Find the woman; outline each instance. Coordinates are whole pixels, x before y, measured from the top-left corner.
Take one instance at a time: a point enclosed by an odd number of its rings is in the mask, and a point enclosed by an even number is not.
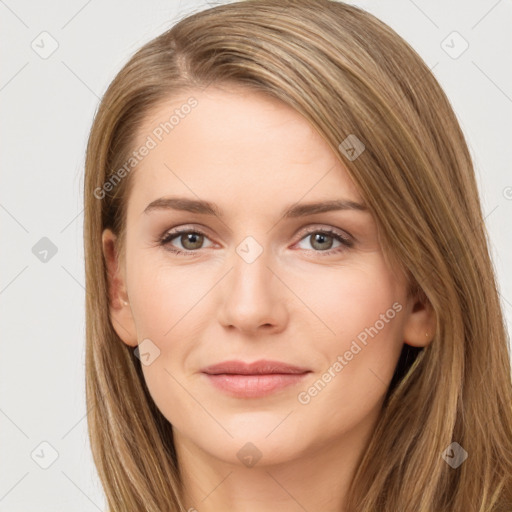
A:
[[[91,409],[88,418],[93,455],[111,510],[273,511],[512,511],[512,388],[507,341],[470,154],[447,98],[423,61],[395,32],[368,13],[340,2],[250,0],[212,8],[189,16],[139,50],[112,81],[94,120],[87,151],[85,190],[85,234],[87,305],[87,396]]]

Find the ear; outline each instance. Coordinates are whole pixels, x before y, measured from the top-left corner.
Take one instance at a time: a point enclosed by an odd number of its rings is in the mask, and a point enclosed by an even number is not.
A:
[[[102,241],[103,253],[107,268],[109,299],[109,313],[111,322],[116,332],[122,341],[126,344],[133,347],[137,346],[137,336],[135,324],[130,306],[126,289],[126,282],[124,269],[119,259],[118,249],[116,245],[117,239],[116,235],[109,229],[105,229],[102,234]]]
[[[436,326],[436,315],[428,299],[424,293],[420,292],[414,296],[413,295],[407,303],[403,336],[405,344],[415,347],[425,347],[431,342],[435,334]]]

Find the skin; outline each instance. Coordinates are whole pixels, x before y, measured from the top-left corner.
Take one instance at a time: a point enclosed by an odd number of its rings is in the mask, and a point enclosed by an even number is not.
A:
[[[206,91],[192,90],[157,107],[139,130],[138,148],[158,123],[169,118],[169,113],[194,96],[199,104],[139,163],[130,178],[134,180],[127,211],[126,257],[120,258],[112,231],[103,232],[103,249],[110,273],[111,320],[122,341],[132,347],[148,338],[161,353],[151,364],[142,367],[153,400],[172,425],[188,506],[199,511],[343,511],[348,485],[371,435],[403,344],[426,346],[434,335],[435,321],[430,307],[407,295],[403,273],[385,263],[376,223],[369,211],[348,210],[319,213],[302,218],[280,218],[285,206],[341,198],[365,204],[340,160],[306,120],[289,107],[262,94],[238,88],[210,88]],[[312,370],[303,382],[262,398],[234,398],[213,387],[199,371],[206,366],[233,358],[249,362],[261,359],[279,360]],[[305,405],[297,397],[319,379],[365,328],[372,326],[396,302],[403,308]],[[156,199],[170,195],[212,201],[223,211],[223,217],[164,209],[143,213],[147,205]],[[173,228],[181,227],[205,232],[203,242],[177,236],[164,247],[157,240]],[[263,252],[250,264],[235,251],[247,236],[253,236]],[[262,456],[254,466],[248,468],[236,455],[250,441]],[[329,228],[356,241],[349,248],[329,235],[318,243],[314,233]],[[172,254],[168,246],[191,251],[185,255]]]

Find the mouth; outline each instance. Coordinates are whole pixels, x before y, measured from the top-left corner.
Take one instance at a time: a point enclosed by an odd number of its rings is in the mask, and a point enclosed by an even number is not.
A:
[[[241,398],[256,398],[266,396],[290,386],[298,384],[307,374],[312,373],[310,369],[276,361],[262,360],[251,363],[247,363],[240,361],[227,361],[204,368],[201,371],[212,385],[231,396]]]

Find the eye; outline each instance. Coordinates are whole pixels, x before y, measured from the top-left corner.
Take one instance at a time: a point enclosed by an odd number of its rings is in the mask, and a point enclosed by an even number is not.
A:
[[[191,256],[196,256],[200,249],[203,249],[205,240],[209,240],[206,234],[200,230],[187,228],[166,232],[158,242],[168,250],[176,254]],[[301,239],[299,243],[307,239],[313,248],[312,252],[322,253],[322,255],[328,255],[341,252],[348,248],[353,247],[354,243],[349,237],[341,234],[331,229],[318,229],[307,232]],[[182,246],[177,247],[172,243],[174,240]],[[339,244],[333,248],[335,241]],[[210,247],[214,244],[212,244],[206,247]],[[306,250],[311,252],[310,248]]]
[[[168,250],[177,254],[191,254],[199,249],[201,249],[205,239],[207,239],[206,234],[198,230],[184,229],[183,229],[165,233],[159,243]],[[180,245],[181,243],[181,248],[174,247],[171,243],[175,238]]]
[[[309,231],[300,241],[308,240],[312,247],[315,249],[314,252],[320,252],[326,255],[341,252],[353,246],[353,241],[346,236],[340,234],[333,230],[329,229],[317,230]],[[337,241],[339,245],[333,249],[333,243]]]

